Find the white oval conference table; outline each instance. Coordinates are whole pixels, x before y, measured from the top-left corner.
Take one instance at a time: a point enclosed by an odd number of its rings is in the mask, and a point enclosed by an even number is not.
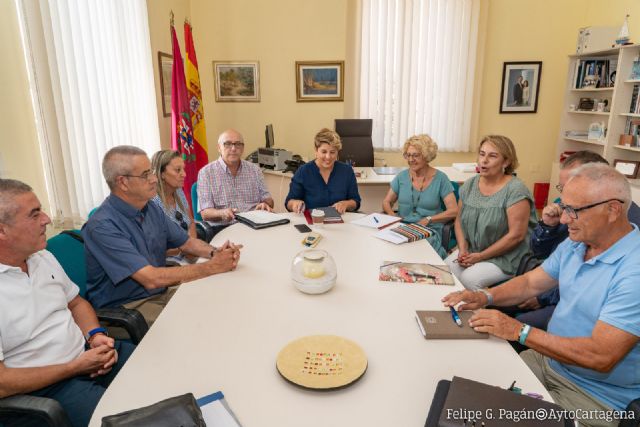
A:
[[[345,224],[324,225],[319,231],[323,236],[317,247],[328,251],[336,261],[338,276],[336,286],[326,294],[309,295],[299,292],[290,281],[290,267],[294,256],[303,249],[302,236],[292,225],[304,223],[303,215],[289,214],[292,223],[262,230],[254,230],[242,224],[231,226],[215,237],[214,245],[228,239],[245,245],[237,270],[182,285],[100,401],[91,421],[91,426],[99,426],[103,416],[147,405],[175,395],[191,392],[198,398],[220,390],[244,427],[381,426],[419,427],[424,425],[437,382],[455,375],[507,388],[515,379],[522,391],[539,393],[551,401],[550,396],[508,343],[495,338],[475,340],[425,340],[419,331],[414,315],[416,310],[442,309],[441,297],[462,286],[411,285],[378,281],[379,264],[384,261],[444,263],[426,241],[397,245],[372,237],[376,230],[348,224],[360,214],[345,214]],[[368,369],[359,381],[343,389],[322,392],[303,389],[284,380],[276,370],[276,358],[280,350],[293,339],[316,334],[338,335],[354,341],[362,347],[368,358]]]

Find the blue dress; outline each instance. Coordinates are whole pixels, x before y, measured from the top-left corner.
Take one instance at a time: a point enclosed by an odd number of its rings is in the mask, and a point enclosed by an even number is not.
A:
[[[453,187],[446,174],[441,171],[437,170],[430,184],[426,188],[421,191],[416,190],[413,186],[408,169],[399,173],[392,181],[390,185],[392,189],[398,198],[398,215],[402,217],[404,222],[411,223],[415,223],[428,216],[433,216],[439,213],[443,212],[443,199],[454,191]],[[441,245],[441,235],[443,223],[433,223],[428,226],[435,231],[435,234],[427,239],[432,246],[441,257],[446,257],[446,252]]]
[[[285,208],[290,199],[303,200],[307,209],[330,206],[337,202],[345,200],[352,200],[356,201],[356,210],[359,208],[361,199],[358,190],[356,178],[354,173],[352,167],[342,162],[336,161],[329,177],[328,183],[325,183],[315,162],[316,161],[312,161],[301,166],[294,175],[291,182],[289,192],[285,201]]]

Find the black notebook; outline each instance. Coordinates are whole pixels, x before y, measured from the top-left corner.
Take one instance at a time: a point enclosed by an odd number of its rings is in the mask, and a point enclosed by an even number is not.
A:
[[[250,211],[236,214],[235,216],[237,220],[249,226],[254,229],[261,229],[270,227],[290,223],[289,219],[271,212],[260,210]]]

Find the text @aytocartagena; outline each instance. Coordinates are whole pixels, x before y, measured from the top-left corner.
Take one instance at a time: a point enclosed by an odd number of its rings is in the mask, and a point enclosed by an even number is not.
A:
[[[635,415],[633,411],[621,411],[611,410],[607,411],[599,410],[584,410],[580,409],[572,410],[567,410],[548,408],[540,408],[533,410],[494,409],[490,408],[483,410],[471,410],[463,408],[446,410],[446,418],[456,420],[464,420],[468,422],[498,419],[501,420],[509,420],[515,423],[522,421],[537,420],[555,420],[560,421],[565,419],[580,420],[604,420],[608,422],[616,420],[634,419]]]

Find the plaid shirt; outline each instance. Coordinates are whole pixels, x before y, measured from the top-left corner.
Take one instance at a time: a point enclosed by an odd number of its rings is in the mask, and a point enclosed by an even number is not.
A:
[[[252,163],[242,160],[236,176],[232,175],[228,167],[221,157],[202,168],[199,173],[197,190],[198,194],[199,211],[210,208],[218,209],[235,208],[240,212],[252,211],[257,204],[272,196],[267,191],[262,173],[258,166]],[[231,223],[228,221],[219,223]]]

